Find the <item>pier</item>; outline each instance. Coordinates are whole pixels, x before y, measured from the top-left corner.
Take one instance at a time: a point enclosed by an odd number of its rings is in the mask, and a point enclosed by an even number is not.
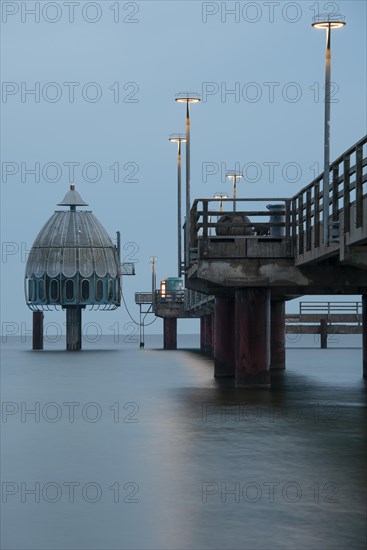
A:
[[[270,369],[285,369],[286,301],[308,295],[335,295],[339,300],[341,295],[362,295],[361,311],[356,313],[326,312],[302,313],[300,318],[303,334],[315,331],[307,322],[319,323],[317,330],[321,337],[322,347],[326,347],[331,320],[333,328],[343,323],[337,330],[347,332],[357,330],[363,333],[363,376],[367,378],[367,172],[367,135],[330,164],[328,189],[324,190],[324,173],[321,174],[292,197],[218,199],[214,198],[199,198],[194,200],[190,212],[189,246],[185,246],[185,288],[194,293],[184,293],[171,299],[155,294],[153,307],[156,315],[164,319],[164,348],[175,349],[177,318],[200,317],[202,350],[213,350],[215,378],[234,377],[236,387],[255,388],[271,387]],[[288,318],[288,331],[298,325]],[[223,211],[219,204],[230,205],[232,211]],[[349,325],[357,320],[357,328]],[[325,224],[329,228],[325,235]]]

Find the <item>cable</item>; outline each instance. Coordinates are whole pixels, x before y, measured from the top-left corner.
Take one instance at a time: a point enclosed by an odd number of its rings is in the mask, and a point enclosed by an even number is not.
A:
[[[134,319],[131,315],[128,309],[124,296],[123,292],[121,292],[121,294],[125,308],[131,320],[138,326],[142,326],[146,327],[152,325],[158,318],[159,317],[155,317],[155,319],[151,322],[147,324],[137,322]]]

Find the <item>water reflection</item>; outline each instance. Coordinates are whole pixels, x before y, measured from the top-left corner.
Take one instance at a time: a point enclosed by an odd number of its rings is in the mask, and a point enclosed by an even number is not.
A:
[[[41,415],[38,423],[30,416],[22,423],[20,413],[9,415],[2,431],[3,480],[19,483],[19,492],[9,496],[3,507],[4,525],[2,543],[5,548],[54,549],[207,548],[256,549],[363,548],[365,541],[365,427],[366,423],[365,386],[361,378],[361,350],[288,350],[287,371],[273,373],[273,390],[252,391],[234,388],[231,380],[214,381],[212,360],[192,351],[165,352],[152,349],[139,350],[121,346],[108,353],[88,351],[73,355],[58,352],[30,353],[20,346],[5,348],[6,360],[3,367],[3,402],[61,404],[63,414],[58,422],[50,422]],[[42,487],[53,481],[64,489],[61,500],[53,503],[42,497],[37,504],[30,496],[21,502],[21,481],[31,484],[38,480]],[[101,499],[92,504],[93,486],[83,499],[82,488],[89,483],[99,484]],[[72,423],[64,411],[66,402],[79,403]],[[77,482],[74,502],[70,502],[63,482]],[[90,403],[98,404],[102,413],[97,422],[89,421],[97,410]],[[133,487],[129,483],[135,483],[137,502],[128,502]],[[132,402],[136,404],[135,416],[129,417]],[[107,342],[101,342],[100,351],[108,347]]]

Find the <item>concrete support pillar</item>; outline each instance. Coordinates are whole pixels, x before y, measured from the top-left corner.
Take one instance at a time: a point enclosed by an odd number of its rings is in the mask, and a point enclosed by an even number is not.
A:
[[[367,295],[362,295],[362,313],[363,333],[362,337],[363,357],[363,378],[367,378]]]
[[[258,288],[245,288],[236,290],[235,297],[235,359],[236,369],[235,374],[236,378],[235,382],[237,387],[252,388],[270,388],[270,290],[266,288]]]
[[[42,311],[33,311],[33,320],[32,343],[32,350],[43,350],[43,321],[44,315]]]
[[[82,346],[82,308],[78,306],[70,306],[66,308],[66,347],[67,351],[77,351],[81,350]]]
[[[276,369],[286,369],[285,344],[285,301],[283,300],[271,301],[271,354],[270,367]]]
[[[234,306],[234,298],[216,297],[215,302],[214,325],[214,375],[216,378],[225,377],[233,377],[235,373],[234,333],[234,319],[235,315]]]
[[[320,322],[320,339],[321,349],[327,349],[327,320],[325,319],[321,319]]]
[[[177,318],[164,318],[163,321],[164,343],[164,350],[177,350]]]

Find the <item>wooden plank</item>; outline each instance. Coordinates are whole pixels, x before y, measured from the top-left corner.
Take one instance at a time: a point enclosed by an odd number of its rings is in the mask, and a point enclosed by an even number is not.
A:
[[[362,334],[362,326],[354,325],[328,325],[328,336],[331,337],[335,334]],[[320,324],[310,325],[286,325],[286,334],[320,334]]]
[[[362,323],[362,317],[361,315],[341,313],[339,314],[330,314],[314,313],[312,314],[290,315],[291,316],[286,315],[286,321],[292,322],[311,323],[316,323],[320,321],[320,319],[328,319],[332,323]]]

